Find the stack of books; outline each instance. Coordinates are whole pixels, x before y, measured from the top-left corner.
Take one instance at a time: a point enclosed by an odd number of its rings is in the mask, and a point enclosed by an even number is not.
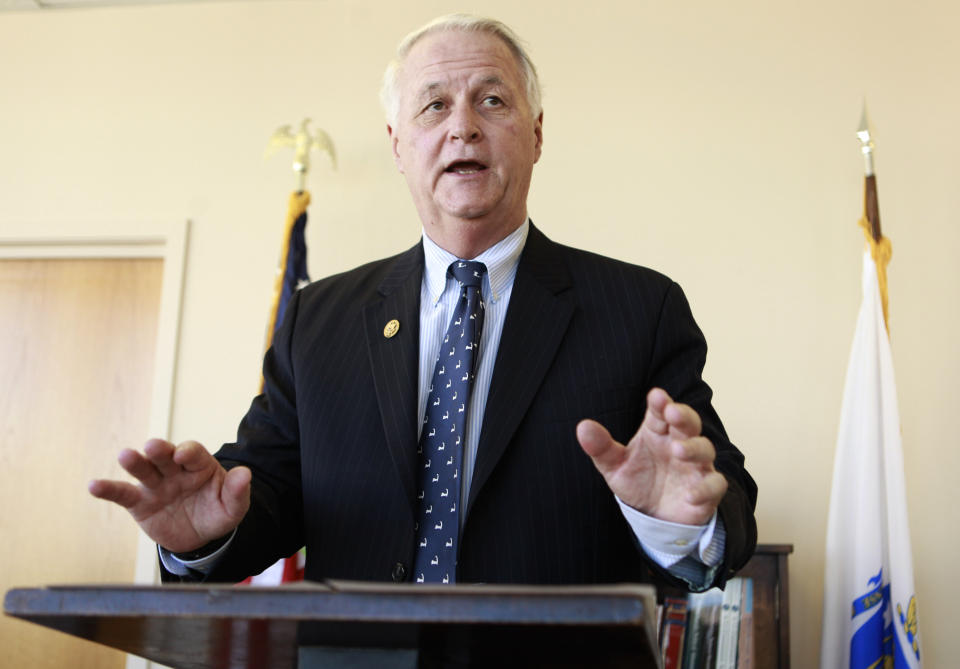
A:
[[[660,638],[661,656],[664,669],[753,669],[754,646],[753,641],[753,579],[737,577],[729,580],[723,590],[715,589],[682,597],[666,597],[660,611]]]

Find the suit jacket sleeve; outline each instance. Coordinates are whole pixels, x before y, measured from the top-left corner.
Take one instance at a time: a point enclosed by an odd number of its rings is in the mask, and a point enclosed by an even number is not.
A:
[[[663,303],[655,340],[649,381],[645,384],[648,388],[663,387],[675,400],[688,404],[699,413],[703,426],[703,435],[710,439],[716,450],[715,468],[726,477],[729,485],[728,490],[721,502],[718,511],[726,530],[724,557],[716,572],[712,586],[721,586],[733,573],[748,561],[755,548],[757,533],[754,514],[757,492],[757,486],[745,468],[743,454],[732,445],[711,402],[713,392],[700,376],[706,359],[707,347],[704,337],[694,320],[687,301],[679,286],[673,282],[667,291]],[[677,580],[657,566],[653,568],[672,581]]]
[[[289,349],[301,298],[298,292],[290,302],[284,319],[264,360],[265,392],[254,399],[238,430],[238,442],[224,445],[215,455],[227,469],[243,464],[254,469],[250,510],[238,528],[225,555],[206,575],[196,572],[184,577],[173,574],[160,565],[162,581],[191,581],[236,582],[261,571],[281,558],[291,555],[303,545],[298,426],[293,388],[293,372],[290,362]]]

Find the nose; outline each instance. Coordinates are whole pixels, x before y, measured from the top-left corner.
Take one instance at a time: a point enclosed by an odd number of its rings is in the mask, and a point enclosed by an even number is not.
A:
[[[482,133],[476,111],[468,105],[462,105],[450,116],[449,135],[449,139],[454,140],[459,140],[465,143],[470,143],[475,142],[482,138]]]

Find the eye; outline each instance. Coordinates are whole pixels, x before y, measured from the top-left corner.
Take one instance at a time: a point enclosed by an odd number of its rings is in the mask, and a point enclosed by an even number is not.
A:
[[[503,101],[497,96],[491,95],[483,98],[482,104],[487,107],[498,107],[503,106]]]
[[[436,100],[431,102],[425,107],[425,111],[440,111],[444,108],[444,104],[441,100]]]

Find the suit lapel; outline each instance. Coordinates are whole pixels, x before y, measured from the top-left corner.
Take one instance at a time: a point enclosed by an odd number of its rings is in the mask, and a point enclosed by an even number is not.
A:
[[[554,243],[532,225],[518,266],[487,401],[470,490],[467,513],[506,449],[548,371],[566,331],[574,310],[574,304],[569,292],[570,278]]]
[[[379,287],[380,298],[372,302],[364,308],[364,325],[373,380],[387,447],[413,511],[415,502],[415,472],[417,461],[417,417],[419,337],[419,303],[424,260],[422,246],[419,244],[397,258]],[[384,327],[393,320],[399,322],[399,328],[394,335],[388,337]]]

